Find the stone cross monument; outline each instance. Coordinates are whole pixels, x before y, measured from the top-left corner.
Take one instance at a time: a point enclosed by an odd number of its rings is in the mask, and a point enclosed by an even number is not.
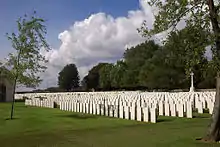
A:
[[[193,79],[194,73],[192,72],[190,73],[191,79],[191,83],[190,92],[194,92],[195,88],[194,90],[194,86],[193,82],[194,84]]]

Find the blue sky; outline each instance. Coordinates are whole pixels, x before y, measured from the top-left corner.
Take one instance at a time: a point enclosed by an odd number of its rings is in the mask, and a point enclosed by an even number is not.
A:
[[[5,34],[7,32],[11,32],[16,30],[16,22],[17,18],[25,14],[29,14],[36,10],[38,15],[48,20],[46,24],[47,25],[48,35],[47,39],[53,48],[59,48],[60,42],[58,39],[58,34],[69,28],[70,26],[74,24],[74,21],[78,21],[82,20],[86,18],[93,13],[104,12],[113,16],[114,17],[122,16],[126,16],[129,10],[135,10],[139,8],[139,0],[1,0],[0,3],[0,58],[5,57],[10,50],[10,42],[6,39]]]
[[[77,65],[81,79],[86,75],[91,68],[100,62],[115,62],[121,58],[127,46],[135,45],[143,41],[143,38],[137,33],[137,29],[144,20],[148,20],[150,27],[154,19],[151,12],[151,8],[147,4],[146,0],[0,0],[0,59],[4,59],[8,53],[13,51],[10,43],[4,34],[16,31],[16,20],[25,14],[30,14],[37,10],[37,15],[47,20],[46,24],[48,33],[46,37],[53,50],[48,53],[43,54],[48,58],[49,62],[47,66],[48,68],[46,72],[41,74],[43,81],[39,88],[44,88],[58,85],[57,84],[57,76],[59,72],[66,64],[73,63]],[[57,39],[59,35],[61,40]]]

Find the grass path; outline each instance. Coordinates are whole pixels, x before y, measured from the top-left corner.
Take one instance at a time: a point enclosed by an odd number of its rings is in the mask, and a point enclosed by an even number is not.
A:
[[[0,147],[210,147],[220,147],[220,144],[209,144],[196,141],[195,139],[203,135],[209,121],[209,115],[207,114],[202,115],[197,118],[189,119],[183,118],[159,117],[159,122],[156,124],[148,124],[141,122],[125,120],[96,116],[79,114],[71,112],[66,112],[56,109],[52,109],[31,107],[27,107],[22,103],[16,103],[15,112],[15,120],[5,120],[9,117],[10,111],[10,104],[0,104]]]

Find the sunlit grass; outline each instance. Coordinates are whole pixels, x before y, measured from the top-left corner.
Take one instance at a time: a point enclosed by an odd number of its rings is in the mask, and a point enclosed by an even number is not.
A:
[[[205,114],[192,119],[167,117],[159,117],[157,124],[150,124],[141,122],[126,120],[105,117],[86,115],[70,112],[61,111],[58,109],[52,109],[32,107],[26,107],[22,102],[16,103],[15,112],[15,120],[7,120],[10,115],[10,104],[0,104],[0,147],[78,147],[195,147],[220,146],[219,144],[207,144],[196,141],[196,138],[204,136],[209,120],[209,115]]]

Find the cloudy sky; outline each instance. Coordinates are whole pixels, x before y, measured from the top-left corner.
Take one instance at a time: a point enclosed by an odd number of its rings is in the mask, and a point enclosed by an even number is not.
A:
[[[43,54],[49,59],[48,68],[46,72],[42,74],[43,82],[39,87],[43,88],[52,86],[56,86],[58,73],[67,63],[74,63],[77,65],[81,78],[86,75],[89,69],[100,62],[114,62],[122,57],[123,53],[127,47],[135,45],[145,40],[138,34],[136,29],[140,26],[143,20],[147,20],[148,26],[151,27],[154,20],[153,14],[153,10],[148,6],[146,1],[140,0],[64,0],[0,0],[0,46],[0,59],[6,57],[9,52],[13,51],[5,36],[5,32],[11,32],[17,29],[15,22],[18,17],[22,16],[26,13],[28,14],[36,10],[39,15],[47,20],[46,24],[48,31],[47,39],[52,48],[52,50],[48,53]]]

